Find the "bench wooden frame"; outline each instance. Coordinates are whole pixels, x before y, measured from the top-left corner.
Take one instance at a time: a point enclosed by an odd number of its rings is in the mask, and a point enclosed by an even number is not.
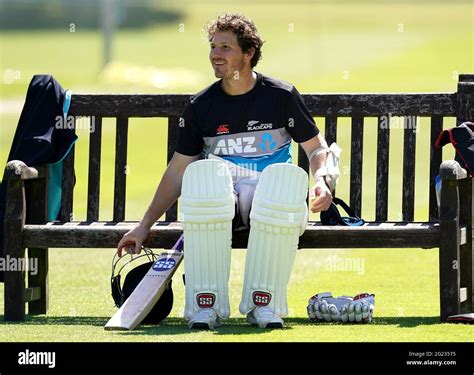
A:
[[[336,140],[337,117],[351,117],[351,134],[350,204],[357,214],[361,212],[362,190],[362,168],[364,117],[378,117],[376,197],[375,220],[361,227],[327,227],[311,221],[300,241],[300,248],[439,248],[440,300],[440,319],[445,322],[449,315],[473,311],[473,195],[472,179],[452,161],[442,162],[442,152],[433,147],[436,137],[443,128],[443,117],[456,117],[458,123],[474,119],[474,75],[459,75],[458,91],[454,93],[404,94],[309,94],[303,95],[306,104],[312,115],[325,117],[325,136],[329,144]],[[30,167],[19,161],[10,161],[6,167],[7,194],[4,245],[9,258],[24,258],[27,247],[29,257],[38,258],[39,272],[35,275],[28,273],[27,284],[24,270],[5,272],[5,321],[25,320],[25,303],[29,305],[29,314],[45,314],[48,308],[48,249],[73,247],[94,248],[114,248],[124,233],[137,223],[125,221],[125,207],[128,117],[168,117],[168,162],[172,156],[176,143],[180,116],[189,100],[190,95],[123,95],[77,94],[73,95],[69,116],[94,116],[96,131],[90,135],[87,218],[84,222],[71,222],[74,180],[74,148],[65,160],[63,166],[63,192],[60,220],[46,223],[47,205],[48,167],[42,166]],[[414,222],[415,163],[416,133],[408,127],[404,130],[402,222],[388,222],[388,185],[389,129],[380,125],[386,115],[397,116],[422,116],[431,118],[429,221],[421,223]],[[102,121],[104,117],[116,117],[116,146],[113,221],[99,222],[100,157]],[[182,232],[175,203],[166,214],[166,221],[154,225],[146,245],[157,248],[170,248]],[[441,205],[439,217],[433,179],[439,172],[443,180]],[[234,235],[232,246],[245,249],[249,232],[239,232]],[[308,171],[308,161],[303,150],[299,147],[298,164]]]

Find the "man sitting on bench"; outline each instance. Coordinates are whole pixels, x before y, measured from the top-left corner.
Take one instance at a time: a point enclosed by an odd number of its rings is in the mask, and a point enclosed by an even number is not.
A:
[[[226,14],[218,17],[207,29],[211,48],[209,57],[216,77],[220,79],[194,96],[184,112],[180,126],[178,144],[150,205],[139,225],[124,235],[118,245],[117,253],[121,256],[124,249],[129,252],[139,253],[152,225],[181,197],[181,218],[185,239],[186,302],[184,315],[191,328],[213,329],[230,316],[228,285],[230,269],[232,231],[249,227],[251,223],[240,312],[247,316],[247,321],[262,328],[283,328],[283,317],[287,315],[287,288],[300,236],[304,231],[308,217],[306,198],[308,191],[308,175],[303,169],[291,164],[291,140],[301,144],[308,157],[316,185],[310,190],[312,213],[328,210],[333,199],[325,178],[327,172],[325,167],[328,147],[296,88],[290,84],[253,71],[261,57],[262,41],[253,22],[240,14]]]

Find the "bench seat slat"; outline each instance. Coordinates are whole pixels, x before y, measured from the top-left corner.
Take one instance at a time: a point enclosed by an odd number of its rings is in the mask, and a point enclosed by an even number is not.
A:
[[[407,223],[393,222],[381,223],[371,222],[359,227],[324,226],[316,222],[309,222],[305,233],[300,239],[300,247],[317,248],[384,248],[388,247],[399,248],[439,247],[439,224],[427,223]],[[98,248],[114,248],[123,235],[137,224],[137,222],[100,222],[90,225],[85,222],[73,222],[69,223],[51,222],[44,225],[26,225],[24,229],[24,243],[25,247]],[[181,223],[159,222],[152,227],[147,245],[154,248],[170,248],[182,233]],[[248,231],[233,233],[233,248],[245,248],[248,238]]]

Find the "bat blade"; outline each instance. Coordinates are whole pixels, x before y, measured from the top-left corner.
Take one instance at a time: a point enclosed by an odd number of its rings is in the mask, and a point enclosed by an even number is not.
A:
[[[180,238],[172,250],[163,252],[155,262],[131,294],[120,308],[111,318],[104,327],[107,330],[132,330],[136,328],[148,314],[164,292],[183,259],[183,252],[178,248],[182,247],[182,238]]]

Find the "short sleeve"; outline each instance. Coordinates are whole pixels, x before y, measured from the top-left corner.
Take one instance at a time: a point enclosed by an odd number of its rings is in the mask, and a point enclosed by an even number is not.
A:
[[[315,136],[319,134],[319,130],[315,123],[315,122],[305,105],[302,97],[295,87],[293,88],[289,96],[287,104],[287,116],[288,120],[286,126],[286,128],[295,142],[300,143],[307,141]]]
[[[178,142],[175,151],[181,154],[190,156],[194,156],[199,154],[202,152],[204,143],[203,138],[198,126],[198,120],[193,109],[192,104],[188,104],[184,111],[182,118],[180,118],[179,125]]]

